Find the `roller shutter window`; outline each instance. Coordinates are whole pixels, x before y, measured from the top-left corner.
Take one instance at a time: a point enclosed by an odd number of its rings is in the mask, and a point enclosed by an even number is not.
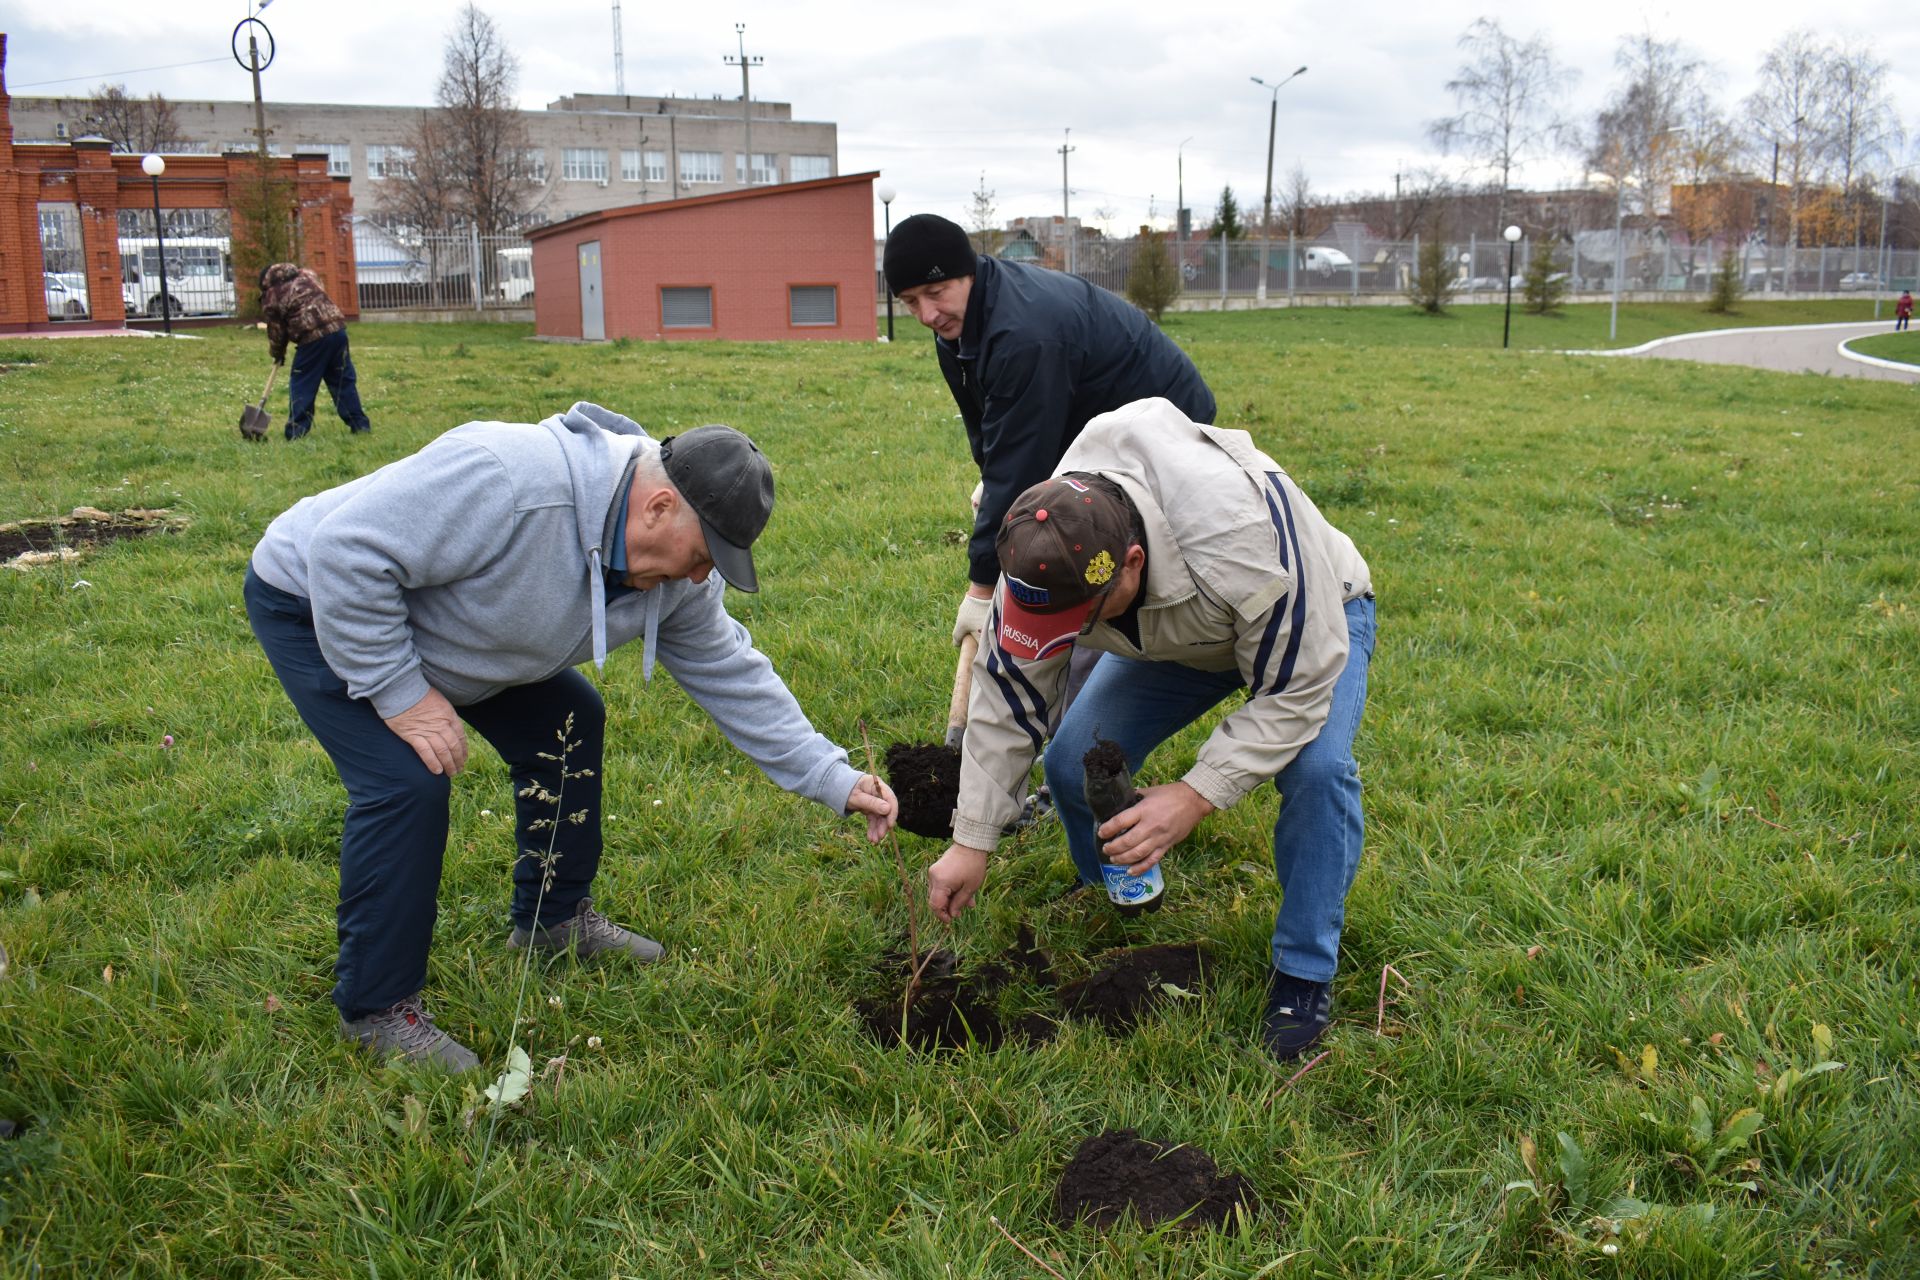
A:
[[[712,297],[710,287],[667,287],[662,289],[662,324],[664,328],[710,328],[713,324]]]
[[[831,326],[837,324],[837,285],[796,285],[789,288],[790,324],[794,326]]]

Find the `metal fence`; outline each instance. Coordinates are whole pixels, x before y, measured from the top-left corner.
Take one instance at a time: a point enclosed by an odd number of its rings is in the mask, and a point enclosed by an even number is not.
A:
[[[487,311],[531,306],[534,296],[530,242],[520,235],[481,235],[471,230],[442,234],[423,234],[356,217],[353,229],[360,310],[422,309]]]
[[[1727,250],[1733,252],[1745,290],[1751,295],[1779,294],[1890,293],[1917,287],[1920,251],[1884,249],[1871,245],[1787,250],[1755,241],[1694,243],[1629,230],[1618,237],[1610,230],[1575,233],[1550,245],[1554,268],[1572,293],[1612,292],[1617,272],[1622,293],[1694,294],[1707,292]],[[1379,298],[1406,294],[1420,260],[1422,240],[1391,241],[1351,235],[1312,241],[1276,238],[1265,246],[1259,240],[1164,242],[1180,272],[1185,298],[1244,298],[1262,293],[1262,256],[1266,259],[1264,290],[1267,298]],[[1501,239],[1444,240],[1441,256],[1455,297],[1467,301],[1503,298],[1508,280],[1509,246]],[[1115,238],[1077,246],[1074,274],[1123,294],[1142,241]],[[1514,289],[1519,292],[1538,247],[1525,239],[1515,246],[1511,260]]]

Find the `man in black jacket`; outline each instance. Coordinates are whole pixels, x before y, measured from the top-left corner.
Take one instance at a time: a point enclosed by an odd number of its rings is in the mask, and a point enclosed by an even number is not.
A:
[[[1217,410],[1213,396],[1190,359],[1133,304],[1076,276],[976,254],[963,228],[934,214],[916,214],[896,225],[885,243],[884,268],[888,286],[921,324],[933,330],[940,367],[960,411],[982,483],[969,551],[969,587],[955,620],[953,643],[982,630],[999,570],[994,540],[1010,505],[1023,490],[1047,478],[1089,419],[1141,399],[1163,396],[1195,422],[1212,424]]]

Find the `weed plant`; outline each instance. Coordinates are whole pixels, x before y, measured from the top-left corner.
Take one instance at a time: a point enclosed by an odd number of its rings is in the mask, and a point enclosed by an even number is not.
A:
[[[1920,391],[1896,384],[1498,350],[1499,308],[1458,307],[1438,320],[1386,309],[1166,317],[1218,394],[1221,423],[1250,430],[1369,557],[1380,595],[1380,640],[1358,752],[1368,787],[1368,852],[1351,897],[1329,1058],[1290,1087],[1255,1047],[1271,911],[1270,790],[1211,820],[1167,861],[1169,907],[1132,923],[1061,893],[1073,874],[1058,828],[1023,834],[996,857],[981,905],[944,939],[970,957],[1000,953],[1028,920],[1069,979],[1106,946],[1210,939],[1223,959],[1205,997],[1173,1001],[1123,1039],[1073,1025],[1051,1046],[929,1055],[877,1047],[852,1011],[907,925],[890,854],[759,776],[662,672],[644,688],[635,649],[607,665],[606,847],[595,902],[669,947],[660,965],[558,964],[539,981],[539,1043],[591,1037],[538,1105],[503,1112],[483,1182],[475,1174],[487,1127],[461,1123],[474,1084],[376,1063],[336,1040],[329,991],[341,789],[249,635],[238,586],[259,530],[298,497],[372,470],[469,418],[534,420],[588,397],[666,433],[717,420],[748,430],[775,463],[780,504],[757,554],[764,589],[729,601],[823,731],[846,745],[937,737],[948,695],[971,462],[924,334],[891,345],[535,344],[515,327],[358,325],[353,338],[373,435],[323,420],[303,442],[245,445],[233,427],[266,358],[257,332],[203,331],[199,341],[0,342],[0,521],[94,507],[171,507],[187,527],[0,579],[0,1117],[29,1123],[0,1146],[0,1274],[75,1277],[553,1276],[1024,1277],[1036,1272],[994,1223],[1072,1277],[1901,1277],[1920,1273],[1920,880],[1914,873],[1920,692]],[[507,770],[479,743],[458,781],[427,995],[446,1029],[497,1065],[514,1025],[516,955],[503,945],[515,842]],[[1062,1230],[1049,1219],[1054,1178],[1083,1137],[1119,1126],[1202,1148],[1253,1183],[1267,1210],[1216,1233]],[[1514,323],[1518,346],[1593,346],[1605,308]],[[1698,325],[1700,309],[1626,306],[1622,344]],[[1211,721],[1159,751],[1141,782],[1178,777]],[[1850,318],[1859,304],[1747,304],[1743,317]],[[1376,989],[1388,963],[1410,980],[1376,1025]],[[904,837],[916,868],[939,849]]]

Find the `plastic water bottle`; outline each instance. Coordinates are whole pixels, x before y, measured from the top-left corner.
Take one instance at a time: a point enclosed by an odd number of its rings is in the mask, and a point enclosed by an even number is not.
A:
[[[1130,918],[1144,911],[1157,911],[1165,901],[1164,880],[1158,864],[1139,876],[1129,875],[1127,868],[1104,862],[1101,869],[1108,896],[1121,915]]]
[[[1134,789],[1122,750],[1116,743],[1100,738],[1096,731],[1094,747],[1083,758],[1083,789],[1096,827],[1137,802],[1140,797]],[[1164,900],[1164,880],[1158,865],[1138,876],[1129,875],[1127,868],[1103,862],[1101,869],[1108,897],[1123,917],[1133,917],[1145,910],[1158,910]]]

